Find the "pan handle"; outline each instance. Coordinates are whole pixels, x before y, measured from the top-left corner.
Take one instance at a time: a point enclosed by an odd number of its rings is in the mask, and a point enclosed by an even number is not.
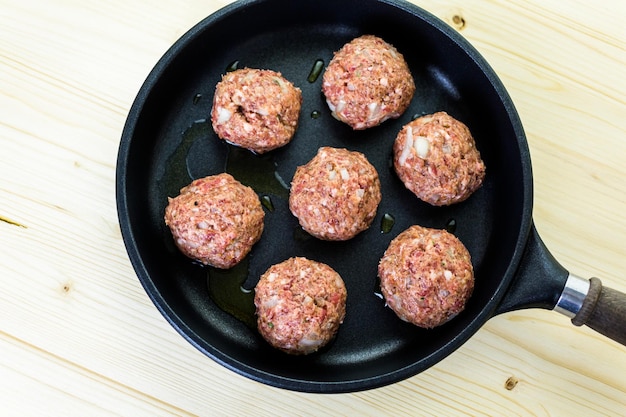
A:
[[[515,310],[531,308],[554,309],[564,288],[569,274],[567,270],[556,261],[542,241],[533,223],[532,225],[520,263],[513,279],[503,299],[496,309],[495,314],[499,314]]]
[[[593,277],[588,281],[588,290],[575,315],[564,313],[571,317],[573,324],[577,326],[585,325],[606,336],[626,346],[626,294],[610,288],[604,287],[600,279]],[[586,281],[577,277],[573,280]],[[566,285],[566,290],[572,286]],[[563,294],[567,294],[565,290]]]
[[[603,286],[599,278],[584,279],[571,274],[555,260],[541,240],[533,223],[517,273],[504,298],[496,309],[495,314],[527,308],[536,308],[553,309],[571,318],[574,325],[578,326],[585,325],[621,344],[626,346],[626,294]]]

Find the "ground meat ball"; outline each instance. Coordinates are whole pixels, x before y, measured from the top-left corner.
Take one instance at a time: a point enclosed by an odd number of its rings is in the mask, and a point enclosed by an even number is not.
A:
[[[258,329],[261,334],[272,346],[291,354],[310,354],[328,343],[335,335],[344,319],[347,293],[344,283],[339,274],[326,264],[299,257],[295,257],[270,267],[261,277],[255,288],[255,301]]]
[[[242,260],[250,251],[253,245],[260,239],[264,226],[264,212],[257,194],[249,187],[243,185],[228,174],[224,173],[195,180],[189,185],[181,189],[180,195],[174,198],[168,198],[169,203],[165,210],[165,222],[169,227],[178,248],[187,256],[204,264],[224,269],[231,268]]]
[[[450,205],[465,200],[481,185],[485,175],[485,166],[471,134],[466,125],[443,112],[417,118],[403,127],[394,142],[394,167],[403,184],[422,200],[436,206]]]
[[[348,240],[369,227],[376,214],[377,208],[381,200],[380,182],[377,172],[362,153],[329,147],[321,147],[314,158],[305,165],[298,167],[292,180],[289,201],[290,210],[298,219],[304,230],[316,237],[325,240]]]
[[[322,90],[333,116],[349,125],[356,130],[360,130],[375,126],[391,118],[398,118],[408,107],[415,91],[415,84],[403,55],[392,45],[373,35],[365,35],[352,40],[335,53],[323,76]]]
[[[213,128],[219,138],[257,153],[263,153],[285,145],[290,142],[297,128],[302,99],[301,90],[283,77],[281,73],[270,70],[265,70],[244,68],[230,72],[224,75],[216,87],[211,114]]]
[[[378,270],[382,293],[389,307],[403,320],[424,328],[433,328],[446,322],[462,311],[473,290],[474,284],[473,269],[469,253],[461,241],[445,230],[430,229],[419,226],[412,226],[394,239],[390,244],[379,264]]]

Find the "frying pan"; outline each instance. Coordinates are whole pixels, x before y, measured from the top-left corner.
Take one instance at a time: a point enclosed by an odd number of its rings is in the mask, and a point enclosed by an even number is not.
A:
[[[626,295],[603,287],[598,279],[582,279],[567,272],[546,250],[532,222],[533,189],[530,156],[524,132],[512,101],[493,70],[472,46],[443,22],[412,4],[391,0],[328,0],[301,3],[288,0],[253,0],[236,2],[210,15],[182,36],[165,54],[145,80],[130,111],[122,135],[117,163],[116,188],[119,220],[129,258],[148,295],[169,323],[194,346],[217,362],[245,376],[267,384],[296,391],[333,393],[363,390],[393,383],[421,372],[449,355],[494,315],[521,308],[555,309],[573,318],[574,325],[586,324],[620,342],[626,344]],[[464,311],[446,324],[431,330],[420,329],[398,319],[381,299],[376,270],[378,261],[392,239],[412,224],[451,230],[470,250],[476,278],[475,290]],[[348,292],[346,318],[335,339],[321,351],[307,356],[289,356],[269,346],[255,330],[252,297],[255,281],[270,266],[293,256],[304,256],[331,265],[344,279]],[[168,196],[174,196],[193,179],[226,171],[256,190],[266,207],[265,232],[246,259],[231,271],[221,271],[195,264],[178,252],[162,219]],[[288,185],[297,166],[309,161],[322,145],[362,151],[379,172],[384,196],[372,227],[348,242],[323,242],[306,235],[288,210]],[[321,79],[312,70],[316,63],[326,65],[341,45],[362,34],[378,34],[405,55],[418,89],[405,115],[365,131],[355,131],[332,118],[321,93]],[[401,127],[416,116],[444,110],[470,127],[488,170],[483,186],[465,202],[447,207],[433,207],[421,202],[404,187],[391,168],[391,145]],[[220,142],[207,121],[216,84],[227,70],[237,67],[273,68],[302,89],[303,101],[299,127],[291,144],[261,156]]]

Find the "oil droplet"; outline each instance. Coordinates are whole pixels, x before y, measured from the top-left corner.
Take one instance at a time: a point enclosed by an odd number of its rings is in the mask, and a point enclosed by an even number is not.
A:
[[[195,95],[193,99],[193,104],[196,105],[202,98],[202,94],[199,93]]]
[[[298,242],[305,242],[310,240],[313,239],[313,236],[305,231],[302,227],[299,226],[294,229],[293,238]]]
[[[239,60],[236,60],[232,62],[226,67],[225,72],[232,72],[238,69],[239,67]]]
[[[445,228],[449,233],[453,233],[456,231],[457,223],[455,219],[449,219],[447,223]]]
[[[307,79],[309,83],[314,83],[318,78],[322,72],[324,65],[324,61],[321,59],[317,59],[314,63],[309,74]]]
[[[392,229],[395,223],[395,219],[391,214],[387,213],[385,214],[384,214],[381,220],[381,232],[384,233],[389,233]]]
[[[263,195],[261,198],[261,202],[262,204],[268,211],[273,212],[274,210],[274,206],[270,196],[268,195]]]
[[[289,186],[281,179],[276,170],[277,166],[272,155],[268,154],[261,155],[252,153],[248,150],[233,145],[229,145],[225,171],[242,183],[254,189],[257,193],[270,194],[282,198],[288,199],[289,195]]]
[[[245,288],[244,284],[248,276],[249,263],[247,258],[231,269],[225,270],[209,267],[207,275],[207,284],[209,296],[214,303],[221,309],[232,316],[241,321],[249,327],[256,328],[255,310],[254,301],[254,293],[253,289]]]
[[[317,110],[315,110],[311,112],[311,118],[313,119],[317,119],[321,116],[321,112]]]
[[[189,171],[187,163],[187,159],[190,149],[195,141],[209,136],[211,127],[207,124],[205,119],[194,122],[183,134],[181,142],[167,160],[166,163],[164,182],[165,190],[168,196],[173,196],[178,195],[181,187],[188,184],[193,178]]]

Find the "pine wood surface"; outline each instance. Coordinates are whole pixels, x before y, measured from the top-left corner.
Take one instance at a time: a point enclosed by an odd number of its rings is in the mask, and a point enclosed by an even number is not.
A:
[[[0,0],[0,387],[1,415],[13,416],[170,416],[252,416],[301,415],[399,416],[403,415],[626,416],[626,348],[586,329],[572,326],[567,318],[551,311],[525,310],[494,317],[463,346],[439,364],[410,379],[379,389],[340,395],[303,394],[269,387],[242,377],[205,357],[175,332],[149,300],[131,268],[122,240],[115,207],[115,164],[121,132],[132,101],[149,71],[169,46],[199,20],[230,2],[213,0],[135,0]],[[619,0],[588,1],[532,0],[412,0],[460,31],[484,56],[499,75],[516,104],[530,144],[534,176],[534,217],[539,233],[554,256],[571,272],[584,277],[599,276],[607,286],[626,292],[626,30],[626,2]]]

